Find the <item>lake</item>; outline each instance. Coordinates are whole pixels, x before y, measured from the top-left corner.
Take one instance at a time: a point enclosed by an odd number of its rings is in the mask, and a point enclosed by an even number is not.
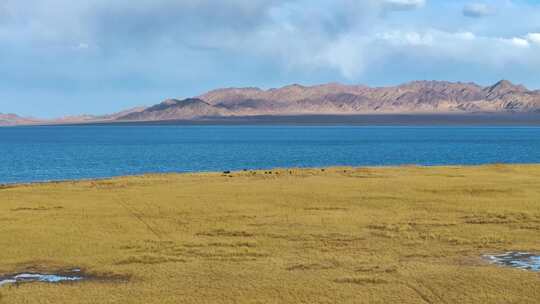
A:
[[[172,125],[141,126],[131,125],[121,126],[99,125],[95,126],[45,126],[0,128],[0,183],[11,183],[107,177],[155,172],[181,172],[262,169],[278,167],[317,167],[342,165],[353,166],[384,166],[409,164],[432,165],[464,165],[498,163],[540,163],[540,127],[507,127],[424,126],[418,127],[396,126],[377,127],[373,126],[198,126]]]

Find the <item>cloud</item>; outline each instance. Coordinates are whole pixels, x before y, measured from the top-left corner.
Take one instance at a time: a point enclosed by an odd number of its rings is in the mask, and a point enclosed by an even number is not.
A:
[[[514,46],[521,47],[525,48],[530,46],[529,41],[523,38],[518,37],[514,37],[509,40]]]
[[[416,9],[424,6],[426,2],[426,0],[384,0],[384,5],[385,5],[387,9],[394,10],[407,10]]]
[[[530,33],[525,37],[531,42],[540,45],[540,33]]]
[[[235,56],[251,58],[271,67],[279,66],[288,71],[309,71],[313,69],[331,69],[350,79],[358,77],[375,65],[397,54],[414,57],[418,54],[429,54],[429,57],[416,59],[454,60],[464,62],[474,61],[482,64],[497,61],[489,59],[483,62],[482,58],[499,56],[500,62],[516,59],[513,53],[523,55],[520,50],[536,46],[540,40],[539,34],[501,36],[475,33],[471,30],[442,29],[430,24],[401,23],[394,17],[383,13],[389,10],[411,10],[426,6],[426,0],[316,0],[232,0],[227,2],[206,0],[141,0],[135,5],[127,0],[108,1],[96,0],[90,4],[63,0],[51,0],[57,6],[64,7],[63,11],[51,10],[39,0],[28,0],[32,5],[13,0],[3,0],[15,21],[0,30],[0,46],[5,43],[27,47],[28,42],[50,53],[52,59],[57,57],[55,53],[64,46],[70,49],[88,50],[77,56],[86,55],[109,66],[113,64],[119,66],[116,70],[131,74],[144,70],[152,70],[167,59],[181,63],[189,58],[218,58]],[[479,3],[472,3],[464,7],[464,14],[470,16],[482,16],[493,12],[492,7]],[[505,52],[492,50],[496,47],[505,47]],[[491,50],[492,56],[484,56],[486,48]],[[174,58],[175,53],[185,57]],[[126,58],[131,58],[132,62],[126,62]]]
[[[494,9],[490,6],[486,4],[482,3],[473,3],[465,5],[462,12],[464,16],[472,18],[479,18],[491,15],[494,13]]]
[[[473,2],[463,9],[463,14],[478,17],[494,13],[494,6],[499,7],[497,15],[472,22],[463,22],[460,14],[461,4],[448,5],[447,1],[401,0],[150,0],[107,0],[80,1],[59,0],[0,0],[0,64],[4,72],[0,90],[31,92],[28,88],[40,89],[44,96],[65,96],[66,103],[52,108],[65,112],[80,105],[69,103],[83,96],[93,96],[86,106],[99,105],[99,92],[109,92],[103,98],[102,107],[139,96],[156,96],[156,100],[136,100],[140,103],[156,101],[171,94],[189,96],[214,87],[237,85],[271,86],[291,82],[347,81],[368,83],[432,77],[474,80],[475,75],[499,77],[510,71],[540,85],[532,73],[540,68],[540,7],[510,0],[484,1],[490,5]],[[33,100],[27,96],[19,98],[14,92],[12,97],[4,96],[4,100]],[[473,75],[471,69],[481,71]],[[508,20],[514,22],[499,26]]]
[[[536,54],[540,51],[540,47],[532,47],[529,41],[536,41],[540,36],[530,35],[526,38],[520,37],[501,37],[479,36],[469,32],[451,32],[434,29],[425,29],[421,31],[389,30],[366,35],[352,33],[344,36],[310,56],[319,60],[311,63],[323,66],[330,66],[338,70],[346,77],[354,79],[374,68],[381,64],[387,64],[393,58],[397,58],[402,63],[412,63],[419,62],[423,64],[436,64],[448,62],[457,62],[461,64],[482,66],[488,69],[501,69],[509,65],[527,65],[540,67],[540,63]],[[449,68],[443,64],[442,68]],[[306,54],[298,54],[302,57]],[[292,61],[298,61],[294,57]]]

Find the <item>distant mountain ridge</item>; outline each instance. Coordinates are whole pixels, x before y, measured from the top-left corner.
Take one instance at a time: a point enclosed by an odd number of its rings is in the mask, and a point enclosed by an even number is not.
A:
[[[69,124],[83,123],[102,122],[111,122],[116,120],[120,117],[122,117],[131,113],[136,112],[142,111],[146,109],[146,107],[137,107],[129,109],[123,111],[111,114],[103,115],[91,115],[87,114],[72,116],[67,116],[54,119],[45,119],[22,117],[15,114],[4,114],[0,113],[0,126],[34,125],[46,125]]]
[[[349,115],[372,114],[456,114],[479,113],[540,113],[540,91],[529,90],[521,85],[516,85],[506,80],[502,80],[491,86],[482,86],[472,83],[437,81],[415,81],[396,86],[382,87],[370,87],[363,85],[348,85],[333,83],[311,86],[304,86],[297,84],[266,90],[254,87],[240,88],[225,88],[213,90],[196,97],[184,99],[169,99],[150,107],[140,107],[109,115],[101,116],[84,115],[47,121],[19,118],[0,118],[0,124],[4,124],[53,123],[109,122],[124,121],[194,120],[210,117],[256,116],[263,115],[271,116],[296,115]]]
[[[473,83],[456,83],[440,81],[417,81],[391,87],[370,87],[362,85],[346,85],[334,83],[312,86],[304,86],[295,84],[275,89],[264,90],[257,88],[229,88],[213,90],[197,97],[183,100],[171,99],[143,111],[119,117],[119,120],[138,121],[194,119],[211,116],[293,115],[336,114],[434,114],[443,113],[447,114],[480,113],[540,113],[540,92],[529,90],[521,85],[515,85],[508,81],[504,80],[486,88]]]
[[[10,114],[12,113],[6,114],[0,113],[0,126],[9,126],[20,125],[31,124],[39,122],[39,119],[21,117],[15,114]]]

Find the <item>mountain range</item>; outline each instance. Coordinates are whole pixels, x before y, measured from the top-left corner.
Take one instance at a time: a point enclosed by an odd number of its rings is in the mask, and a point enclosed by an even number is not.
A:
[[[50,120],[43,120],[32,118],[23,118],[13,114],[0,114],[0,125],[41,124],[59,124],[99,122],[186,120],[201,120],[213,117],[223,118],[244,116],[325,115],[396,114],[461,114],[484,113],[540,113],[540,91],[528,89],[521,85],[516,85],[506,80],[502,80],[491,86],[481,86],[474,83],[435,81],[417,81],[390,87],[370,87],[362,85],[346,85],[335,83],[311,86],[305,86],[294,84],[279,88],[265,90],[253,87],[243,88],[227,88],[214,90],[193,98],[181,99],[168,99],[154,106],[136,108],[104,116],[83,115]]]

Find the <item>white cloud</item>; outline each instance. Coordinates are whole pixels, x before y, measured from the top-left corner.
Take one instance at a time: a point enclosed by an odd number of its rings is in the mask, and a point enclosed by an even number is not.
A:
[[[466,40],[473,40],[477,37],[476,36],[474,33],[468,32],[460,32],[455,34],[457,38],[460,38]]]
[[[521,47],[529,47],[530,45],[528,41],[528,40],[522,38],[516,37],[514,37],[509,40],[514,46]]]
[[[434,42],[433,36],[429,33],[421,33],[412,31],[406,32],[395,30],[376,34],[375,39],[382,41],[389,44],[389,45],[402,47],[411,46],[431,46]]]
[[[365,59],[373,60],[369,55],[364,52],[369,49],[362,46],[366,46],[365,41],[361,41],[361,39],[356,39],[349,37],[341,37],[338,41],[324,49],[316,56],[317,60],[316,64],[321,67],[328,66],[333,67],[339,70],[344,77],[351,79],[353,79],[365,72],[366,66]]]
[[[291,65],[300,62],[306,65],[335,68],[345,77],[352,79],[369,72],[369,70],[382,62],[387,62],[391,58],[398,58],[402,62],[419,62],[426,64],[433,62],[459,62],[463,64],[474,64],[496,69],[504,67],[509,64],[522,64],[540,67],[540,63],[536,58],[540,48],[532,48],[528,40],[540,38],[540,35],[528,35],[527,39],[520,37],[511,37],[507,38],[475,35],[471,32],[450,32],[433,29],[426,29],[421,31],[387,30],[375,33],[362,34],[352,32],[326,44],[299,52],[292,52],[289,58]],[[310,57],[310,61],[303,60]]]
[[[530,33],[525,37],[531,42],[540,45],[540,33]]]

